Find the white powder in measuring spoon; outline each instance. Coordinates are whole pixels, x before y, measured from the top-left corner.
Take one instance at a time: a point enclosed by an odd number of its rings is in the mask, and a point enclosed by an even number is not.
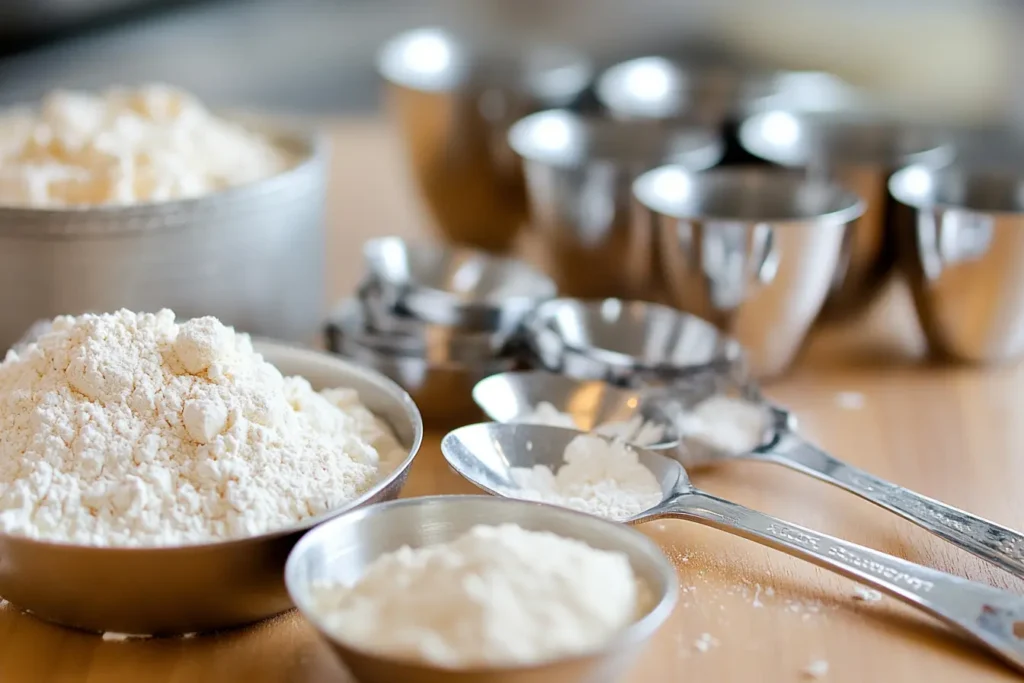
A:
[[[173,311],[139,315],[125,310],[112,314],[57,318],[48,332],[19,352],[9,352],[0,368],[0,531],[35,538],[95,546],[167,546],[253,536],[332,510],[366,491],[404,459],[405,453],[388,429],[347,388],[316,392],[304,378],[286,377],[254,351],[250,339],[208,316],[177,325]]]
[[[597,650],[639,617],[648,602],[625,554],[594,549],[585,543],[546,532],[528,531],[515,525],[478,526],[450,543],[415,548],[404,547],[375,559],[353,586],[330,582],[313,588],[314,609],[327,631],[352,647],[393,657],[456,668],[521,665]]]
[[[727,396],[721,395],[704,400],[698,404],[680,420],[679,427],[685,437],[693,439],[713,448],[736,454],[741,454],[749,452],[763,444],[769,424],[767,412],[763,406],[753,402]]]
[[[655,506],[662,501],[662,491],[658,481],[652,472],[639,462],[637,452],[624,443],[590,435],[579,435],[567,445],[564,454],[564,464],[555,472],[544,466],[511,468],[511,476],[519,488],[503,490],[509,496],[566,507],[613,520],[627,519]]]
[[[642,416],[637,415],[628,420],[604,422],[593,428],[593,433],[623,440],[642,447],[658,444],[665,438],[666,425],[644,420]],[[562,412],[549,402],[540,402],[530,411],[518,417],[514,422],[544,425],[576,429],[582,429],[571,414]]]

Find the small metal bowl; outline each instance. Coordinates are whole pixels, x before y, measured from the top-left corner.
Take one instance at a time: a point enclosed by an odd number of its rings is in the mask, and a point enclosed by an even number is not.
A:
[[[327,147],[322,137],[293,125],[250,117],[236,117],[252,129],[263,132],[298,160],[294,167],[271,178],[197,198],[147,204],[46,209],[0,207],[0,339],[0,348],[10,347],[35,320],[91,311],[172,309],[185,318],[208,315],[252,334],[305,343],[314,338],[322,320],[324,288],[323,242]]]
[[[1024,271],[1020,255],[1024,254],[1024,174],[1019,165],[1015,168],[951,166],[939,169],[916,165],[895,173],[889,183],[889,190],[899,204],[900,264],[910,283],[917,311],[932,351],[939,356],[968,363],[997,364],[1014,360],[1024,354]]]
[[[364,405],[387,422],[409,454],[399,467],[362,496],[340,508],[286,528],[248,538],[185,546],[153,548],[107,548],[69,545],[0,533],[0,594],[17,607],[52,622],[89,631],[155,635],[172,635],[221,629],[250,623],[287,610],[292,606],[281,577],[284,562],[293,545],[306,530],[341,513],[398,496],[423,436],[421,416],[411,398],[391,381],[377,373],[320,352],[268,342],[256,342],[256,350],[285,374],[304,376],[317,388],[348,387],[356,389]]]
[[[712,129],[638,120],[623,121],[581,116],[566,110],[551,110],[531,115],[511,126],[508,144],[523,159],[532,226],[542,234],[546,255],[561,293],[571,296],[657,298],[660,282],[649,235],[630,228],[631,184],[639,174],[665,163],[677,163],[698,171],[717,165],[724,152],[721,137]]]
[[[518,355],[514,353],[500,357],[483,358],[470,362],[453,361],[433,362],[421,357],[387,353],[362,345],[348,337],[336,325],[326,327],[327,346],[333,352],[378,372],[389,378],[408,391],[422,412],[424,420],[433,425],[447,425],[477,417],[481,414],[472,399],[472,389],[478,381],[490,375],[517,369],[520,363]]]
[[[543,304],[526,323],[525,338],[540,365],[548,371],[561,373],[580,380],[603,380],[617,385],[635,387],[650,384],[661,384],[709,372],[743,374],[743,350],[737,342],[724,336],[710,323],[666,306],[638,301],[556,299]]]
[[[396,501],[364,509],[325,524],[306,535],[295,547],[286,565],[285,580],[295,605],[309,619],[356,678],[365,683],[539,683],[544,680],[565,683],[613,683],[623,677],[647,643],[671,613],[678,598],[678,583],[675,571],[654,542],[630,527],[557,507],[485,496],[439,496]],[[516,524],[528,530],[546,531],[584,542],[594,548],[626,553],[635,573],[652,594],[652,608],[604,647],[592,653],[521,667],[465,669],[442,668],[388,657],[349,646],[328,631],[318,615],[313,593],[315,584],[324,581],[355,582],[376,558],[405,546],[416,547],[452,541],[475,526],[482,525]]]
[[[435,365],[452,362],[472,364],[493,359],[506,353],[517,338],[510,332],[466,332],[453,328],[439,325],[421,324],[414,331],[396,332],[385,332],[369,329],[361,306],[355,300],[347,300],[342,303],[328,319],[327,326],[330,334],[383,355],[421,358]]]
[[[677,166],[666,166],[643,175],[634,185],[639,229],[655,224],[666,281],[678,307],[709,321],[737,339],[749,354],[751,373],[762,379],[779,375],[787,369],[796,356],[833,283],[848,225],[864,213],[865,204],[857,195],[835,184],[807,179],[804,175],[765,167],[720,169],[698,175]]]
[[[505,143],[506,128],[515,120],[540,109],[573,104],[588,87],[594,71],[587,58],[570,50],[554,48],[519,50],[519,57],[500,57],[488,46],[439,28],[425,27],[406,32],[389,41],[378,54],[377,67],[386,84],[387,106],[402,135],[415,179],[443,234],[452,241],[491,250],[505,250],[511,246],[526,218],[526,196],[520,165]]]
[[[364,256],[369,272],[369,281],[383,306],[426,323],[456,327],[463,331],[508,331],[518,327],[524,317],[539,303],[555,296],[556,288],[552,280],[523,261],[493,256],[480,251],[429,244],[411,244],[398,237],[383,237],[370,240],[364,245]]]
[[[804,169],[811,179],[837,182],[856,193],[866,201],[865,213],[850,227],[822,315],[831,320],[855,315],[870,304],[888,281],[895,265],[896,237],[892,217],[892,205],[886,186],[889,176],[897,169],[912,163],[944,164],[952,158],[952,148],[939,133],[906,124],[878,114],[828,112],[802,113],[774,110],[755,115],[743,122],[739,130],[739,139],[745,150],[759,158],[786,167]]]

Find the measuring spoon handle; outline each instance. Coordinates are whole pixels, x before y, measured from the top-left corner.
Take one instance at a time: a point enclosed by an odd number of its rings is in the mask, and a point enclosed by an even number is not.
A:
[[[936,616],[989,648],[1019,670],[1024,670],[1024,599],[1006,592],[926,567],[789,523],[699,491],[691,491],[675,496],[643,516],[644,520],[665,517],[683,518],[721,529],[782,551],[871,586]]]
[[[964,511],[892,483],[836,459],[796,434],[789,431],[768,451],[761,456],[844,489],[899,515],[944,539],[1019,577],[1024,578],[1024,535]]]

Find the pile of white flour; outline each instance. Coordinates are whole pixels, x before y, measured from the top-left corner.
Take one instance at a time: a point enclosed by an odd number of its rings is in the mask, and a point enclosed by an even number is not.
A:
[[[328,584],[318,586],[314,594],[315,608],[325,628],[347,644],[375,653],[452,668],[521,665],[592,651],[603,646],[642,614],[649,601],[625,554],[594,549],[583,542],[548,533],[525,530],[515,525],[478,526],[450,543],[412,549],[405,547],[377,558],[354,585]]]
[[[591,431],[596,434],[619,439],[644,447],[660,443],[665,437],[666,425],[644,420],[642,416],[637,415],[629,420],[605,422],[594,427]],[[551,403],[542,400],[530,411],[518,417],[514,422],[553,426],[574,429],[581,429],[571,414],[561,412]]]
[[[354,390],[338,389],[315,392],[304,378],[284,376],[252,349],[250,339],[208,316],[177,325],[172,311],[141,315],[123,310],[113,314],[58,318],[38,341],[0,363],[0,531],[43,539],[95,546],[168,546],[250,536],[281,528],[332,509],[362,494],[406,457],[388,428],[361,405]]]
[[[193,96],[168,86],[152,85],[133,90],[112,89],[100,95],[61,90],[48,95],[36,110],[24,109],[0,114],[0,206],[46,207],[115,204],[121,205],[195,197],[276,175],[292,165],[294,161],[266,138],[212,114]]]
[[[564,463],[556,473],[544,466],[511,468],[511,476],[519,488],[502,491],[509,496],[566,507],[613,520],[625,520],[649,509],[662,501],[662,488],[652,472],[639,462],[637,453],[625,443],[590,435],[580,435],[570,442],[563,453]]]

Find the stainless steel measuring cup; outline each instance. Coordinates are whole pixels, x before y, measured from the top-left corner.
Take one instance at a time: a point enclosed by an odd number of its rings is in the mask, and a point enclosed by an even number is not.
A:
[[[1006,592],[922,566],[777,519],[693,488],[684,469],[678,462],[650,450],[636,449],[640,462],[654,474],[662,487],[662,503],[627,521],[634,524],[663,518],[683,519],[714,527],[785,552],[880,590],[943,621],[992,651],[1012,666],[1024,672],[1024,599]],[[465,426],[446,435],[442,441],[442,451],[451,468],[480,488],[498,496],[513,497],[518,486],[511,475],[511,468],[539,465],[555,469],[562,464],[565,447],[581,433],[574,430],[538,425],[489,423]]]

